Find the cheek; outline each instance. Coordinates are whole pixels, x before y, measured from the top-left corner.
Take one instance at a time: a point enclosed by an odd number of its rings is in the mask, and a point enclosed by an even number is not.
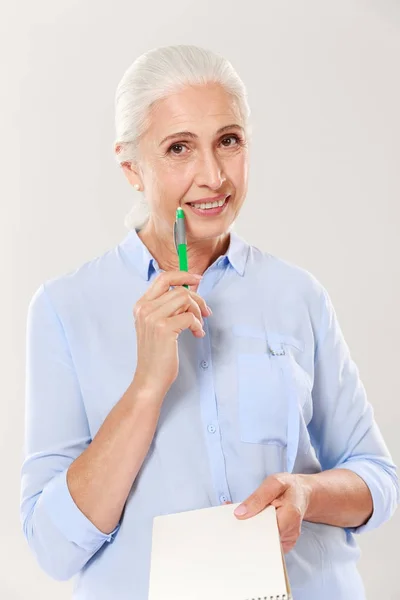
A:
[[[169,220],[175,218],[175,214],[177,203],[180,198],[184,197],[190,187],[192,180],[192,176],[190,169],[187,165],[163,165],[162,167],[153,172],[153,177],[151,197],[152,210],[159,215]]]
[[[247,181],[248,167],[248,163],[247,154],[241,153],[231,159],[226,165],[226,173],[229,178],[233,183],[236,189],[239,190],[246,187]]]
[[[157,186],[161,193],[166,190],[168,190],[172,193],[179,196],[193,180],[194,172],[193,164],[177,164],[172,162],[162,166],[158,171],[157,176]]]

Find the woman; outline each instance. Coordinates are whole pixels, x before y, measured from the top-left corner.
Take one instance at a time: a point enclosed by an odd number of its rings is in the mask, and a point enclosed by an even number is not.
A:
[[[366,596],[355,564],[360,554],[353,534],[376,528],[391,517],[399,500],[399,488],[394,465],[377,426],[326,290],[309,272],[247,244],[231,230],[247,193],[249,137],[249,111],[243,84],[229,62],[213,53],[191,45],[157,48],[140,57],[125,74],[118,87],[116,99],[116,157],[128,180],[145,198],[147,215],[133,213],[132,229],[117,247],[66,275],[43,283],[32,298],[28,316],[26,457],[22,469],[21,511],[24,533],[41,567],[55,579],[66,580],[75,575],[75,600],[147,599],[153,516],[239,501],[244,509],[236,518],[250,518],[272,502],[276,509],[294,600],[360,600]],[[189,273],[179,272],[172,234],[177,206],[183,206],[187,224]]]

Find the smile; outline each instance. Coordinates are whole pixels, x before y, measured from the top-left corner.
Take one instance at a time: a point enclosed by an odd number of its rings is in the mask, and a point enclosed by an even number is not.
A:
[[[227,205],[230,199],[230,195],[223,199],[219,200],[219,201],[203,203],[189,203],[189,205],[193,211],[197,214],[204,215],[208,216],[217,215],[223,212]]]

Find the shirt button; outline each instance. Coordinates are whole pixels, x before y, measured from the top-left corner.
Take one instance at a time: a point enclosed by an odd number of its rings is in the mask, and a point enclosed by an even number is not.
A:
[[[221,495],[220,498],[220,502],[223,503],[228,501],[228,499],[225,495]]]
[[[214,433],[216,431],[216,427],[214,425],[210,424],[207,428],[210,433]]]
[[[206,360],[202,360],[200,364],[202,365],[200,366],[204,369],[207,369],[208,367],[209,366],[207,361]]]

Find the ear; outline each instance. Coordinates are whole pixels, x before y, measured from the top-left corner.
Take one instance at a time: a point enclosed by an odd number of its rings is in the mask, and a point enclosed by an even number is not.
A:
[[[121,163],[121,167],[129,183],[133,186],[136,184],[139,184],[141,190],[143,187],[142,181],[137,167],[134,162],[128,161],[124,161],[126,162]],[[115,149],[116,155],[120,152],[122,147],[121,144],[116,144]]]

